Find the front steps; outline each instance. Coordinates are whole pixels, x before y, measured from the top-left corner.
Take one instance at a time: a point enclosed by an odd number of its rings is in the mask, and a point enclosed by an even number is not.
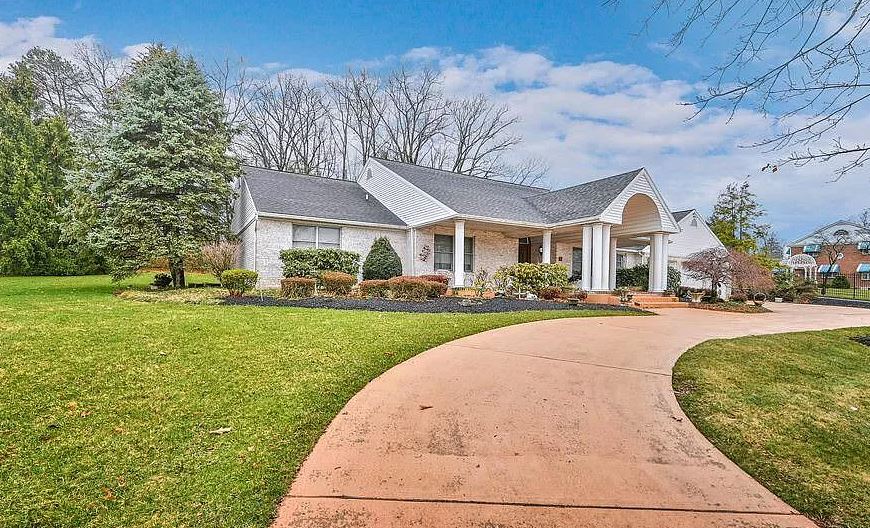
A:
[[[688,303],[682,302],[675,296],[669,296],[653,293],[639,292],[633,295],[632,300],[628,305],[643,309],[676,308],[688,308]],[[599,304],[620,305],[619,297],[608,293],[592,293],[588,295],[586,302]]]

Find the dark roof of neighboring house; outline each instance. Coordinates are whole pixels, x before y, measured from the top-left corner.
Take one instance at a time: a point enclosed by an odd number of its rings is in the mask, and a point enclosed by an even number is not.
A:
[[[603,212],[613,201],[637,176],[644,169],[637,169],[628,172],[566,188],[548,192],[531,197],[529,201],[544,214],[549,222],[558,222],[594,216]]]
[[[687,209],[689,210],[677,211],[673,211],[672,214],[676,221],[679,222],[684,218],[695,210],[696,209]]]
[[[387,160],[376,159],[383,165],[456,212],[462,214],[525,222],[550,223],[583,218],[600,214],[641,171],[640,169],[551,192],[544,188],[511,183]]]
[[[309,217],[401,226],[405,225],[401,220],[354,181],[332,179],[323,177],[297,174],[243,165],[242,171],[258,212],[282,214],[293,216]]]
[[[545,188],[516,184],[393,161],[376,159],[381,164],[459,214],[526,222],[545,223],[547,218],[536,207],[526,200],[527,197],[547,192]]]

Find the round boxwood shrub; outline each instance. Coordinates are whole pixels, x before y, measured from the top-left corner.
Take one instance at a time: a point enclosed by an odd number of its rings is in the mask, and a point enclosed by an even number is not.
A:
[[[316,280],[312,278],[304,277],[289,277],[281,280],[281,295],[285,297],[294,298],[301,298],[313,296],[315,290]]]
[[[440,281],[436,281],[426,280],[427,285],[429,289],[427,297],[432,298],[437,298],[442,296],[446,294],[448,287],[447,283]]]
[[[370,250],[363,264],[362,270],[364,280],[385,280],[402,275],[402,263],[400,258],[386,237],[379,237],[374,241]]]
[[[229,292],[231,296],[241,296],[246,292],[252,290],[256,285],[258,274],[256,271],[244,269],[232,269],[224,271],[221,275],[221,283]]]
[[[327,293],[338,295],[347,295],[351,290],[353,286],[356,282],[356,278],[352,275],[346,273],[333,271],[329,271],[321,274],[320,280],[323,285],[324,289]]]
[[[165,273],[156,273],[151,284],[152,285],[159,288],[164,288],[168,286],[172,283],[172,278],[169,274]]]

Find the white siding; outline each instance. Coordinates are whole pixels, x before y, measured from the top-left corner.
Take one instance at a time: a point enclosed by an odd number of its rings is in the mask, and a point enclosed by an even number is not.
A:
[[[647,172],[644,170],[630,183],[601,215],[601,221],[616,224],[623,224],[623,211],[630,198],[637,194],[642,194],[651,198],[658,208],[660,224],[638,225],[632,225],[631,229],[636,232],[662,230],[668,232],[677,232],[679,229],[671,216],[669,208]]]
[[[692,211],[679,222],[680,232],[669,235],[670,243],[668,247],[669,259],[669,265],[681,269],[681,285],[691,287],[700,288],[705,286],[701,282],[688,276],[682,268],[682,262],[692,254],[705,249],[723,247],[723,245],[707,225],[705,221],[696,211]],[[646,258],[650,255],[648,247],[643,250]]]
[[[448,218],[456,214],[453,211],[396,174],[386,168],[375,160],[369,160],[361,174],[358,181],[361,186],[408,225],[421,225]],[[370,168],[372,177],[367,176]]]
[[[256,270],[257,230],[257,222],[255,221],[248,224],[248,226],[238,234],[240,243],[240,250],[238,266],[245,269]]]
[[[256,217],[257,213],[253,200],[243,177],[238,180],[237,195],[233,205],[234,210],[231,225],[231,231],[238,235]]]

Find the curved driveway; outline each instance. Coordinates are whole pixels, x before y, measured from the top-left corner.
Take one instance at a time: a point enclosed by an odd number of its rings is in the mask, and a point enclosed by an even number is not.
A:
[[[299,472],[278,513],[275,527],[450,526],[488,527],[587,526],[675,527],[679,526],[802,527],[815,526],[729,461],[695,429],[678,406],[671,388],[671,368],[681,352],[710,338],[870,325],[870,310],[819,306],[773,305],[775,313],[760,315],[727,314],[687,309],[664,310],[658,317],[617,317],[551,320],[508,327],[471,336],[436,347],[386,372],[355,396],[329,427]]]

